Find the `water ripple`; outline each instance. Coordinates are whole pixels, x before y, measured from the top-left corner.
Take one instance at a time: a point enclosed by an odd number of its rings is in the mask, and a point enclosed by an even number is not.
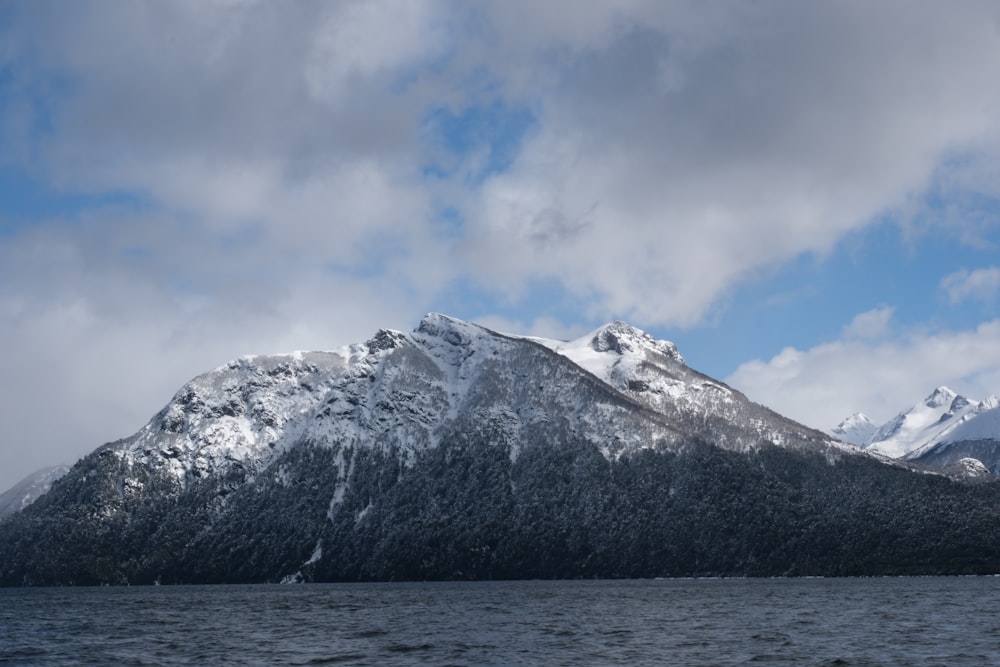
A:
[[[1000,663],[1000,641],[995,611],[1000,601],[1000,578],[965,578],[438,583],[0,590],[0,665],[120,665],[157,667],[167,665],[604,665],[808,665],[816,667],[976,666]]]

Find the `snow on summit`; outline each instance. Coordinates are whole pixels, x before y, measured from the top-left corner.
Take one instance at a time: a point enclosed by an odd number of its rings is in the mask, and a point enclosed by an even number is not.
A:
[[[840,422],[837,426],[830,430],[831,435],[844,442],[860,446],[865,444],[877,429],[876,425],[864,414],[860,412],[855,412],[854,414]]]
[[[938,441],[949,431],[976,413],[979,404],[959,395],[948,387],[941,386],[937,388],[926,398],[883,425],[870,437],[865,446],[870,450],[894,458],[900,458],[931,443]]]
[[[558,353],[638,403],[674,420],[696,419],[702,426],[701,434],[728,448],[739,449],[753,448],[754,442],[767,441],[781,446],[802,438],[801,426],[751,402],[747,397],[723,383],[689,368],[673,342],[654,339],[651,335],[625,322],[616,320],[574,340],[561,341],[539,338],[530,339]],[[741,423],[742,427],[738,432],[725,424]],[[819,438],[823,435],[814,431],[808,438]]]
[[[673,343],[655,339],[647,333],[624,322],[616,320],[597,329],[577,339],[567,342],[538,338],[534,340],[565,356],[584,369],[603,379],[611,378],[615,367],[621,365],[634,365],[640,362],[646,351],[656,352],[683,365],[684,360]]]
[[[1000,397],[993,395],[979,403],[975,412],[952,429],[942,438],[940,442],[957,442],[965,440],[977,440],[1000,439]]]
[[[232,463],[256,459],[292,432],[288,425],[315,406],[328,389],[330,379],[346,366],[347,360],[341,354],[330,352],[297,353],[283,355],[250,355],[239,358],[191,380],[178,391],[168,405],[153,417],[129,442],[128,457],[156,468],[164,468],[179,479],[189,474],[202,475]]]
[[[862,413],[856,413],[831,430],[830,434],[842,441],[854,444],[869,452],[890,458],[945,470],[950,474],[978,477],[984,470],[992,474],[1000,474],[1000,396],[991,396],[979,402],[968,399],[945,386],[939,386],[930,395],[877,428]]]
[[[193,379],[138,433],[109,447],[128,460],[164,472],[180,481],[231,468],[257,469],[276,455],[301,442],[352,449],[374,447],[398,452],[409,465],[422,450],[433,448],[452,433],[488,429],[493,437],[515,443],[544,435],[554,442],[570,433],[588,433],[609,457],[647,447],[670,447],[688,437],[698,437],[735,450],[752,449],[765,442],[793,446],[826,446],[829,438],[755,404],[725,384],[689,368],[673,343],[656,339],[626,322],[614,321],[570,342],[502,334],[469,322],[431,312],[409,333],[381,328],[370,340],[329,352],[298,352],[286,355],[243,357]]]

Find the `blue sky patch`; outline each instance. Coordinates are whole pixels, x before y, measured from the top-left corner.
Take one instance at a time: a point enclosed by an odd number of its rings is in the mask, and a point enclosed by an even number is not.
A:
[[[526,107],[511,107],[499,100],[489,104],[469,107],[457,112],[448,107],[439,107],[428,113],[423,124],[425,137],[431,148],[430,153],[440,156],[424,165],[425,173],[432,176],[447,177],[464,168],[472,168],[465,178],[476,184],[494,174],[505,171],[514,161],[526,136],[536,126],[536,116]]]
[[[147,198],[136,193],[124,191],[97,193],[75,193],[58,191],[42,181],[27,176],[22,169],[0,166],[0,231],[11,234],[22,228],[50,219],[76,220],[85,212],[111,208],[127,208],[134,211],[148,210],[152,205]]]

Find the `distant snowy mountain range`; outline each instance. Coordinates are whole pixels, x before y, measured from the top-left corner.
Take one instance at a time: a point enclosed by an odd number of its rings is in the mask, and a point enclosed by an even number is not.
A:
[[[880,426],[876,426],[864,413],[854,413],[828,432],[834,437],[858,446],[868,451],[891,458],[943,467],[959,464],[964,459],[974,459],[994,474],[1000,474],[1000,398],[993,396],[978,402],[960,395],[947,387],[942,386],[937,388],[927,397]],[[976,465],[968,460],[961,464],[967,468]]]

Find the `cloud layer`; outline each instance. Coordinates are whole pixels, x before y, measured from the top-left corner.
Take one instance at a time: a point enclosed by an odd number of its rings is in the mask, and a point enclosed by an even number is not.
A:
[[[626,0],[589,3],[512,1],[481,3],[404,0],[273,3],[250,0],[55,3],[42,0],[0,8],[0,180],[12,175],[40,190],[50,204],[44,212],[14,205],[0,208],[1,418],[11,426],[1,449],[7,471],[50,462],[55,449],[71,457],[135,429],[187,378],[240,353],[334,346],[363,339],[379,326],[410,327],[423,312],[472,303],[460,316],[526,322],[546,331],[578,331],[594,321],[624,316],[648,327],[698,327],[735,289],[804,254],[829,254],[845,235],[882,219],[953,226],[972,244],[995,226],[990,217],[969,218],[967,201],[996,193],[1000,146],[1000,8],[986,1],[917,6],[904,2],[768,2],[744,4]],[[942,283],[949,300],[973,299],[996,287],[994,269],[972,267]],[[828,355],[879,352],[875,336],[889,322],[876,313],[861,321]],[[734,378],[819,365],[823,346],[742,369]],[[538,297],[539,284],[554,285],[580,306],[573,322]],[[908,338],[899,354],[934,351]],[[926,212],[931,195],[955,204]],[[66,409],[78,411],[60,424],[47,416]]]
[[[844,234],[911,203],[934,181],[943,161],[995,140],[1000,94],[990,83],[1000,61],[995,9],[977,18],[943,8],[901,12],[902,6],[847,3],[765,3],[726,11],[663,4],[631,6],[617,14],[616,31],[581,36],[566,47],[566,64],[553,73],[558,94],[543,99],[538,132],[528,139],[516,164],[484,185],[475,214],[474,257],[493,285],[521,281],[533,275],[557,275],[582,294],[593,295],[593,308],[654,322],[693,324],[728,289],[762,269],[805,252],[827,252]]]
[[[888,329],[891,309],[879,309],[858,315],[838,339],[804,350],[788,347],[769,360],[753,360],[742,364],[726,381],[771,408],[816,428],[829,429],[854,412],[863,411],[878,425],[927,396],[936,386],[945,385],[976,401],[998,393],[1000,386],[1000,320],[987,321],[968,331],[902,330],[890,336]]]
[[[971,299],[987,302],[992,301],[1000,290],[1000,267],[993,266],[970,271],[964,269],[946,276],[941,283],[952,305]]]

